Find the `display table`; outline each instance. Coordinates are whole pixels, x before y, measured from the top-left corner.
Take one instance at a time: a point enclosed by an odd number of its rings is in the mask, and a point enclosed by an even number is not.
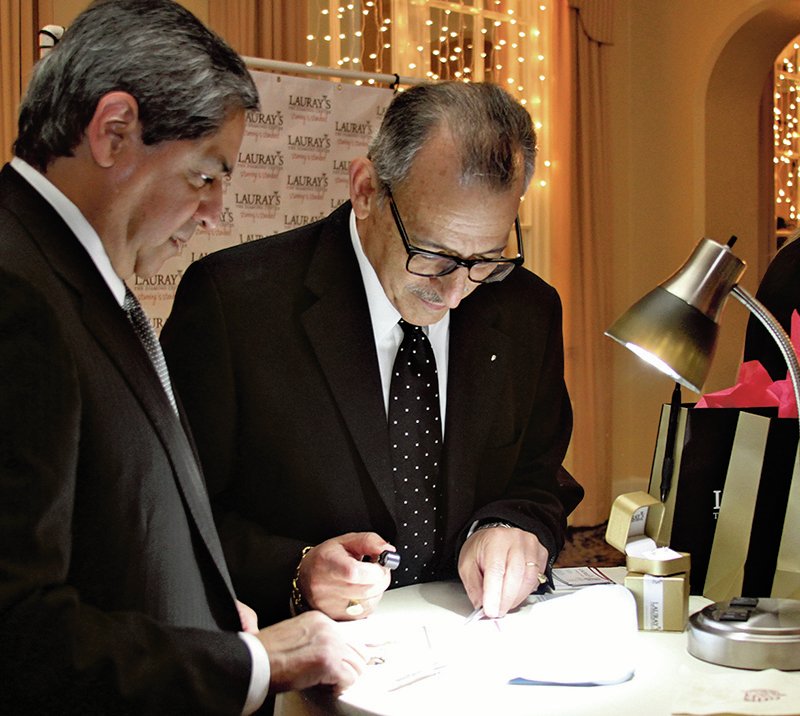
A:
[[[639,632],[632,635],[635,676],[624,683],[590,687],[566,686],[512,685],[492,672],[483,643],[479,640],[463,649],[457,665],[451,665],[434,672],[422,670],[427,676],[396,689],[387,689],[377,676],[380,666],[369,666],[355,687],[336,699],[318,690],[278,695],[275,716],[320,716],[327,714],[398,716],[424,716],[428,714],[494,714],[501,716],[544,714],[548,716],[588,714],[613,714],[617,716],[659,716],[671,714],[676,685],[694,675],[746,673],[700,661],[687,653],[687,632]],[[472,608],[460,582],[441,582],[407,587],[386,592],[374,616],[357,624],[345,624],[349,638],[358,639],[358,629],[368,630],[369,623],[403,624],[403,637],[413,638],[416,632],[436,638],[441,629],[470,629],[464,623]],[[616,581],[623,581],[625,568],[610,568],[602,570]],[[690,614],[710,602],[702,597],[690,597]],[[533,636],[526,644],[530,650],[548,650],[548,643],[537,643]],[[420,661],[424,667],[429,657],[421,642]],[[537,609],[537,604],[523,606],[522,610]],[[484,622],[489,629],[493,622]],[[581,650],[580,642],[573,649]]]

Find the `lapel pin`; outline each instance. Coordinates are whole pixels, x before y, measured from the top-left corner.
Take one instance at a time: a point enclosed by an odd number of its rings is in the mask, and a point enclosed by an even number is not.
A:
[[[490,359],[493,363],[496,359],[496,355],[494,354],[492,354]]]

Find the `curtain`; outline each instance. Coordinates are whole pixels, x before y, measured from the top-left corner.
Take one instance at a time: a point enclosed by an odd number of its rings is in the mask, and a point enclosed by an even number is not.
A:
[[[554,63],[559,70],[553,77],[554,102],[559,120],[553,128],[553,153],[556,158],[551,177],[553,189],[552,220],[552,280],[563,300],[566,377],[574,406],[575,426],[567,465],[585,489],[587,495],[570,520],[573,525],[596,525],[608,518],[611,499],[611,470],[610,437],[612,404],[610,342],[602,333],[610,323],[611,239],[611,208],[609,132],[605,100],[607,52],[611,37],[613,8],[611,0],[570,0],[556,4],[554,47],[559,54]]]
[[[0,0],[0,145],[2,162],[9,161],[12,155],[11,146],[17,134],[17,115],[21,96],[38,50],[35,46],[38,24],[36,16],[35,5],[27,0]]]
[[[209,0],[209,26],[222,37],[239,53],[246,56],[296,62],[306,62],[308,11],[306,2],[287,2],[283,0]]]

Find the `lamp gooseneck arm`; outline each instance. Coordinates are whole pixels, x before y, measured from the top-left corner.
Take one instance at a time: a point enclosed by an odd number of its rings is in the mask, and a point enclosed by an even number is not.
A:
[[[792,384],[796,403],[800,417],[800,367],[796,353],[788,335],[775,318],[762,303],[740,286],[736,285],[731,289],[731,293],[761,322],[767,331],[777,344],[787,364],[789,374]]]

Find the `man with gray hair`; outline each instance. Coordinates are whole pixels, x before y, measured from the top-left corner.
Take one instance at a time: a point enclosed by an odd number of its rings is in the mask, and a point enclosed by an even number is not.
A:
[[[353,683],[365,660],[339,637],[330,619],[316,611],[259,631],[255,612],[237,599],[219,541],[194,445],[152,328],[124,279],[152,274],[191,237],[197,225],[214,226],[221,210],[222,183],[234,166],[243,133],[246,110],[258,108],[258,93],[239,56],[172,0],[109,0],[92,4],[65,33],[63,41],[38,64],[21,107],[14,159],[0,171],[0,648],[0,714],[251,713],[263,704],[268,692],[325,684],[339,690]]]
[[[391,580],[388,568],[374,561],[383,551],[398,550],[401,562],[392,575],[394,587],[460,575],[469,598],[490,616],[502,616],[544,583],[564,540],[566,517],[581,499],[583,490],[561,467],[571,432],[571,408],[564,382],[560,302],[554,289],[525,269],[517,211],[534,170],[535,136],[528,112],[496,84],[449,82],[419,85],[394,97],[368,154],[350,162],[350,201],[316,224],[212,254],[193,264],[183,277],[161,340],[196,434],[234,584],[270,620],[313,607],[339,620],[371,614]]]

